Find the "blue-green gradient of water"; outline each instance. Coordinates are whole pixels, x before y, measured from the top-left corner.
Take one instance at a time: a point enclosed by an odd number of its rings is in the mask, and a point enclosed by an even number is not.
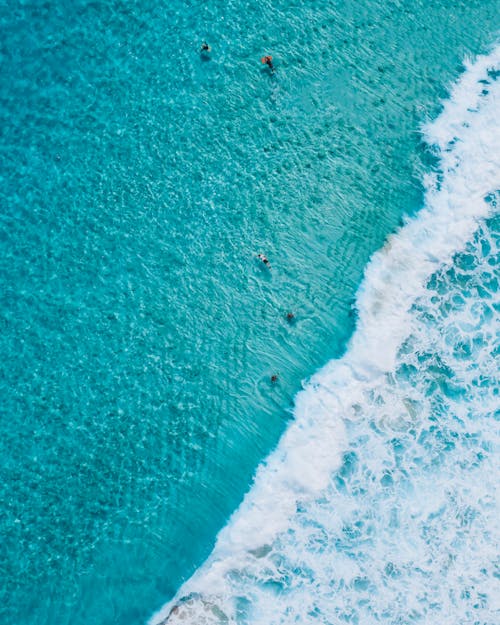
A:
[[[367,260],[404,214],[419,208],[426,157],[420,150],[419,123],[437,113],[436,104],[459,72],[462,59],[487,47],[500,26],[495,1],[356,2],[98,2],[5,2],[0,8],[1,52],[0,120],[1,227],[0,231],[1,421],[0,615],[5,624],[141,623],[185,580],[210,551],[215,535],[247,489],[256,465],[278,441],[301,380],[341,351],[353,327],[350,306]],[[272,53],[277,72],[271,76],[259,57]],[[273,269],[265,271],[254,258],[259,251],[268,255]],[[203,39],[213,47],[209,57],[199,56]],[[285,320],[289,310],[296,314],[292,325]]]

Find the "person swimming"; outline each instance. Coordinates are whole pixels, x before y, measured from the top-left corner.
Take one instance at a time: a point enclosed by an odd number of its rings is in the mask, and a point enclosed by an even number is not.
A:
[[[200,51],[202,54],[209,54],[211,51],[211,46],[210,46],[205,42],[204,42],[201,44]]]
[[[271,55],[267,55],[261,58],[261,63],[267,65],[268,68],[270,69],[271,73],[274,73],[275,69],[274,65],[272,61],[272,57]]]
[[[258,259],[262,261],[262,263],[268,267],[270,269],[271,267],[270,263],[266,256],[264,254],[260,253],[257,256]]]

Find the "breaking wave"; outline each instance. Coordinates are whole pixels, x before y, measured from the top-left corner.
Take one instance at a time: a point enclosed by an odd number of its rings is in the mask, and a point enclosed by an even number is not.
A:
[[[211,556],[165,607],[151,619],[151,624],[192,624],[386,623],[497,624],[500,610],[498,541],[500,536],[500,511],[495,491],[498,472],[499,414],[500,295],[499,290],[500,217],[496,216],[500,185],[500,47],[466,65],[466,71],[451,92],[439,117],[422,130],[427,143],[440,160],[438,172],[427,175],[424,207],[370,261],[357,297],[358,323],[345,355],[322,368],[296,398],[295,417],[275,450],[258,469],[253,486],[218,538]]]

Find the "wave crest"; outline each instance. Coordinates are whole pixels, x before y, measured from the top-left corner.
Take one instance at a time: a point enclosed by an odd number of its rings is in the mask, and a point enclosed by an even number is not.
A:
[[[439,155],[439,172],[426,178],[425,206],[371,258],[357,296],[358,324],[344,357],[326,364],[296,398],[295,417],[275,450],[259,468],[252,488],[219,536],[209,559],[150,623],[328,623],[335,619],[391,620],[398,613],[405,623],[435,613],[442,623],[457,623],[475,604],[487,623],[492,609],[491,569],[471,565],[471,576],[460,573],[472,546],[485,555],[484,538],[498,505],[489,491],[487,446],[497,441],[488,424],[497,399],[489,383],[495,376],[491,355],[498,347],[498,335],[491,327],[496,309],[482,300],[488,296],[461,290],[465,282],[485,273],[481,263],[491,267],[498,255],[498,240],[485,226],[478,236],[478,229],[496,209],[500,177],[498,107],[500,95],[500,48],[467,64],[465,72],[451,92],[438,119],[423,128],[425,139]],[[458,492],[453,484],[465,479],[463,470],[483,479],[476,493]],[[469,255],[477,259],[458,280],[454,262],[469,244]],[[431,588],[442,578],[449,581],[449,594]],[[476,589],[479,577],[487,599]],[[467,546],[467,528],[479,528],[469,534],[471,545]],[[492,285],[489,296],[499,299]],[[432,286],[441,279],[440,290]]]

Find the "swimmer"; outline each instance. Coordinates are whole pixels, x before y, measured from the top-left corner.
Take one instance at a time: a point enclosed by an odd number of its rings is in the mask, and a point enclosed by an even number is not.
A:
[[[203,42],[201,46],[200,50],[202,54],[207,54],[211,52],[211,47],[205,42]]]
[[[270,270],[271,268],[271,266],[269,261],[266,256],[260,253],[257,256],[258,259],[262,261],[264,265],[266,265]]]
[[[295,317],[294,313],[290,312],[288,312],[286,316],[287,320],[291,322],[292,321],[293,321]]]
[[[271,381],[272,383],[276,383],[278,380],[278,375],[275,374],[271,376]]]
[[[261,58],[261,63],[267,65],[271,72],[272,73],[274,73],[275,69],[274,65],[272,61],[272,57],[271,55],[267,55]]]

